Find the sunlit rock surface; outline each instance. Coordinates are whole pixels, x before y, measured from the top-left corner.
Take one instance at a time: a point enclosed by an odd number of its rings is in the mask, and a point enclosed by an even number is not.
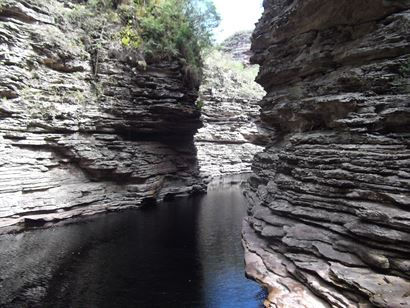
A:
[[[250,203],[249,216],[243,227],[243,235],[248,275],[267,286],[270,294],[265,303],[267,307],[410,307],[410,44],[410,4],[406,1],[330,1],[312,0],[282,1],[264,0],[265,11],[253,35],[252,48],[254,55],[251,61],[261,66],[257,81],[268,91],[261,104],[261,116],[263,121],[274,129],[273,141],[261,154],[257,154],[253,166],[254,175],[250,178],[246,194]]]
[[[186,194],[201,189],[193,137],[197,129],[201,126],[199,109],[194,106],[198,91],[190,89],[185,83],[181,65],[177,62],[150,64],[144,68],[114,40],[99,36],[97,42],[80,29],[71,25],[68,17],[74,8],[70,1],[18,1],[6,0],[0,10],[0,226],[7,226],[23,222],[30,223],[36,220],[51,220],[140,205],[145,202],[160,200],[169,195]],[[108,38],[108,31],[118,31],[113,27],[107,27],[104,31]],[[99,44],[98,50],[90,48]]]
[[[240,31],[227,38],[221,45],[221,50],[226,53],[231,55],[233,59],[241,62],[246,65],[250,65],[250,58],[252,54],[251,47],[251,41],[252,31]]]
[[[249,37],[250,33],[239,33],[222,44],[222,51],[215,51],[205,56],[204,81],[200,88],[200,93],[198,104],[201,108],[202,118],[204,125],[195,136],[195,144],[198,150],[198,158],[201,176],[205,178],[210,178],[227,174],[236,174],[250,172],[253,156],[263,149],[262,145],[266,144],[268,131],[261,126],[259,118],[260,108],[257,104],[263,97],[265,91],[254,81],[258,69],[257,66],[248,66],[250,50]]]

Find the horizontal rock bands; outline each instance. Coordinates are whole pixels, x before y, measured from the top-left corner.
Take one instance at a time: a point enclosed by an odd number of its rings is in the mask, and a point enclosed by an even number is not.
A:
[[[200,112],[195,105],[198,91],[185,85],[182,63],[176,59],[147,65],[145,69],[138,68],[137,58],[130,58],[128,52],[114,36],[118,29],[118,24],[109,25],[98,41],[98,61],[89,47],[97,42],[69,18],[76,7],[56,0],[45,2],[30,0],[21,1],[6,0],[0,11],[0,48],[0,120],[0,226],[27,225],[35,221],[44,222],[118,209],[140,206],[148,202],[159,201],[175,195],[180,196],[203,190],[204,186],[199,176],[193,137],[201,125]]]
[[[256,154],[252,168],[254,175],[250,177],[245,195],[249,201],[249,216],[243,227],[244,246],[250,255],[247,261],[247,273],[267,286],[270,293],[265,305],[269,307],[410,307],[409,283],[410,223],[410,104],[408,64],[410,48],[410,4],[405,1],[335,1],[308,0],[292,1],[277,1],[269,0],[264,2],[265,11],[253,35],[251,62],[261,65],[257,80],[268,92],[261,102],[261,118],[265,124],[275,129],[275,136],[262,153]],[[283,281],[294,289],[283,289]],[[262,271],[255,270],[252,260]]]

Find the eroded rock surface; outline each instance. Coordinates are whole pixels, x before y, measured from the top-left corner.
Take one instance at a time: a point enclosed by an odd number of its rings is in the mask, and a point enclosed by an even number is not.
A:
[[[11,1],[5,1],[0,11],[0,226],[8,226],[23,222],[58,219],[139,205],[173,195],[187,194],[201,189],[193,137],[197,129],[201,126],[200,113],[195,106],[197,91],[186,86],[179,61],[141,65],[141,60],[124,50],[116,40],[105,40],[103,34],[99,37],[88,37],[84,31],[72,25],[69,18],[73,8],[69,1]],[[92,43],[98,43],[98,49],[91,49]],[[112,27],[107,27],[104,31],[117,31]]]
[[[249,173],[254,155],[258,152],[263,150],[263,145],[267,143],[268,130],[262,127],[259,116],[260,108],[257,103],[264,95],[263,89],[254,81],[257,71],[257,66],[249,66],[250,46],[250,33],[239,33],[223,43],[222,51],[215,51],[205,57],[204,80],[200,88],[200,94],[198,103],[201,108],[202,118],[204,125],[195,136],[195,144],[198,150],[198,158],[201,176],[208,178],[231,174]]]
[[[221,45],[221,50],[226,53],[231,55],[233,59],[241,62],[246,65],[250,65],[250,58],[252,54],[251,47],[251,41],[252,31],[241,31],[234,34],[226,39]]]
[[[268,287],[270,294],[265,303],[267,307],[410,307],[410,55],[410,4],[405,1],[328,1],[314,0],[280,1],[268,0],[264,2],[265,11],[254,33],[252,48],[255,54],[251,62],[262,65],[257,80],[268,91],[261,103],[263,121],[276,130],[274,141],[256,156],[246,194],[250,203],[249,216],[244,224],[243,233],[248,275]]]

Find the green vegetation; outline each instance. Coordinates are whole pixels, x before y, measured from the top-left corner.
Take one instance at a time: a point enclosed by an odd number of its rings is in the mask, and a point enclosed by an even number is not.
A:
[[[78,4],[69,15],[71,22],[85,30],[94,41],[93,49],[97,50],[101,40],[113,39],[118,41],[124,48],[142,51],[147,62],[155,62],[163,60],[180,59],[184,65],[184,69],[187,75],[198,75],[202,66],[201,52],[212,45],[212,37],[211,32],[219,23],[220,19],[213,4],[210,0],[95,0],[91,0],[84,4]]]
[[[128,25],[122,29],[120,33],[121,43],[123,46],[127,47],[140,48],[143,42],[142,39],[138,33],[129,25]]]
[[[196,106],[200,111],[202,109],[204,105],[204,101],[202,100],[197,100],[196,105]]]
[[[254,81],[259,69],[259,67],[255,65],[245,65],[240,61],[233,59],[231,55],[222,51],[217,50],[213,50],[205,57],[205,76],[203,84],[207,87],[213,89],[218,92],[217,95],[221,95],[233,98],[248,99],[262,98],[264,94],[263,89]]]
[[[399,93],[408,93],[410,90],[410,59],[405,59],[399,67],[398,70],[398,76],[395,80],[393,84],[396,89],[397,89]]]
[[[255,65],[251,65],[253,66],[243,64],[243,63],[232,58],[232,56],[227,53],[217,50],[213,50],[210,54],[207,60],[208,64],[213,66],[212,62],[216,62],[217,69],[222,71],[231,72],[236,75],[240,75],[244,79],[254,82],[254,81],[259,69],[259,67]]]
[[[408,61],[401,65],[399,70],[400,72],[400,74],[403,78],[410,77],[410,60],[408,60]]]

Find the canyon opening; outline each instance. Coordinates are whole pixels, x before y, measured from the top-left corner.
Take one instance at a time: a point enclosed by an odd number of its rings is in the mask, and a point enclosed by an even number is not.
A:
[[[406,0],[101,0],[0,0],[0,308],[103,307],[318,308],[410,307],[410,1]]]

